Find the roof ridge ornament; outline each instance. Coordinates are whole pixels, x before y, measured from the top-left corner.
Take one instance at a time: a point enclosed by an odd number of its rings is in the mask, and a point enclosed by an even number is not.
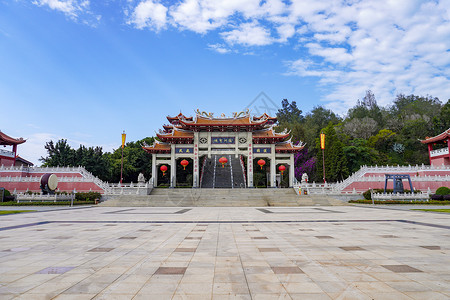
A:
[[[198,109],[194,112],[196,112],[197,116],[203,116],[209,118],[211,118],[212,119],[214,115],[214,113],[208,113],[205,111],[201,111],[201,113],[199,109]]]
[[[250,113],[250,112],[248,108],[244,111],[240,111],[239,113],[235,112],[232,113],[232,117],[234,118],[238,118],[242,116],[244,117],[249,115]]]

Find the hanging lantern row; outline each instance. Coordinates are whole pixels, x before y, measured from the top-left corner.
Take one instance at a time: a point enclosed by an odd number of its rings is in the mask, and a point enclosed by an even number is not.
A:
[[[287,168],[283,165],[280,165],[279,168],[279,170],[283,176],[283,173],[286,169]]]
[[[162,165],[160,168],[161,172],[162,170],[163,176],[165,176],[165,173],[168,169],[166,165]]]
[[[180,163],[184,168],[185,171],[186,166],[190,165],[189,164],[189,162],[185,159],[183,159]]]
[[[259,159],[257,163],[261,168],[262,171],[262,167],[266,164],[265,160],[261,159],[260,160]]]
[[[224,166],[228,161],[227,158],[223,157],[222,156],[219,160],[219,163],[223,164],[222,165],[223,168]]]

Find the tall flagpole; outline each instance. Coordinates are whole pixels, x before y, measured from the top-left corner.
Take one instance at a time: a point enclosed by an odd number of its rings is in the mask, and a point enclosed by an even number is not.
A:
[[[322,133],[320,135],[320,143],[322,151],[323,157],[323,179],[324,183],[326,183],[325,166],[324,150],[325,148],[325,135],[326,134]]]
[[[123,151],[125,143],[126,136],[125,131],[123,131],[122,136],[122,149],[121,164],[121,168],[120,181],[120,185],[122,185],[123,175]]]

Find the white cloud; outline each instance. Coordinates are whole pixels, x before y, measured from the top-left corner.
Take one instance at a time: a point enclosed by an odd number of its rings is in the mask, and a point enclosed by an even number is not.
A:
[[[51,140],[55,142],[61,138],[61,137],[55,135],[50,133],[35,133],[27,136],[27,140],[25,143],[18,146],[18,155],[27,160],[30,161],[36,165],[41,165],[41,162],[39,160],[40,157],[46,157],[47,153],[44,147],[45,143]]]
[[[231,50],[227,48],[222,44],[208,44],[208,47],[209,49],[219,53],[222,54],[230,53],[231,51]]]
[[[222,32],[221,35],[227,43],[232,44],[239,44],[247,46],[259,46],[268,45],[274,42],[271,36],[270,31],[260,25],[256,22],[251,23],[244,23],[239,26],[239,28],[226,32]]]
[[[134,24],[137,29],[142,29],[147,27],[158,31],[166,26],[167,18],[167,8],[161,4],[155,1],[149,0],[145,0],[147,1],[140,2],[133,11],[131,19],[128,22],[128,24]]]
[[[53,10],[55,10],[64,13],[68,17],[74,20],[81,20],[84,24],[94,26],[100,21],[101,17],[102,16],[93,14],[90,10],[90,0],[33,0],[32,3],[38,6],[46,6]]]

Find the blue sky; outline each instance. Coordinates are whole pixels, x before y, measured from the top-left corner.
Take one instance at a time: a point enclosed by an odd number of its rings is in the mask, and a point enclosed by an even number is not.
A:
[[[0,0],[0,98],[2,111],[0,130],[14,137],[23,137],[29,140],[18,148],[20,156],[39,164],[38,158],[45,154],[44,145],[46,141],[67,138],[73,147],[101,145],[106,152],[118,147],[122,130],[126,131],[128,140],[137,140],[154,134],[166,121],[165,116],[182,112],[190,116],[197,109],[230,115],[250,105],[254,113],[262,110],[262,99],[252,102],[262,91],[278,106],[283,98],[294,100],[305,113],[317,105],[323,105],[343,115],[370,88],[381,105],[388,105],[398,93],[436,96],[445,102],[450,96],[450,1],[318,1],[188,0],[181,1],[127,0],[92,1],[86,0]]]

